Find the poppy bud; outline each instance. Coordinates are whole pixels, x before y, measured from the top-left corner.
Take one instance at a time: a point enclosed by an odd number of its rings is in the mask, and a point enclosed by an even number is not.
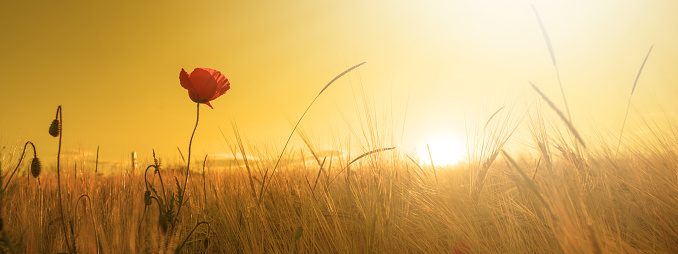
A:
[[[206,249],[207,249],[209,245],[209,238],[205,238],[203,242],[205,250]]]
[[[148,206],[150,206],[152,201],[151,198],[151,192],[147,190],[146,192],[145,190],[144,201],[145,199],[145,204]]]
[[[40,175],[41,171],[41,164],[38,158],[36,157],[35,156],[32,160],[30,169],[32,174],[34,178],[36,178]]]
[[[59,135],[60,131],[59,121],[60,120],[56,119],[54,120],[53,120],[50,126],[49,130],[49,134],[54,137],[56,137]]]

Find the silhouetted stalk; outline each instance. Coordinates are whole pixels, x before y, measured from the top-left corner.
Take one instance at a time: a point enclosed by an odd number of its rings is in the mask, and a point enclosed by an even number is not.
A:
[[[209,238],[209,226],[210,228],[209,222],[205,221],[200,221],[202,222],[198,222],[191,231],[186,237],[179,247],[178,246],[174,253],[179,253],[179,252],[183,247],[185,245],[189,238],[197,228],[199,226],[203,224],[207,224],[208,228],[208,230],[207,234]]]
[[[157,204],[159,213],[162,213],[162,208],[160,202],[157,198],[153,196],[150,196],[148,197],[149,201],[147,204],[145,200],[144,211],[142,212],[142,216],[139,222],[138,229],[138,233],[136,234],[140,235],[141,233],[141,227],[142,222],[146,215],[147,209],[148,207],[152,205],[152,203],[153,199],[156,203]]]
[[[166,192],[165,193],[164,183],[162,179],[161,173],[157,165],[150,165],[146,168],[145,173],[145,179],[146,189],[149,190],[149,186],[147,178],[147,173],[150,168],[154,168],[154,174],[157,174],[159,178],[161,186],[161,190],[163,195],[164,200],[167,201]]]
[[[9,178],[8,178],[4,187],[2,190],[2,193],[5,193],[13,177],[18,170],[18,169],[23,161],[23,160],[25,156],[26,149],[29,144],[32,146],[34,153],[34,158],[37,158],[37,154],[36,149],[34,145],[31,141],[27,141],[24,146],[22,154],[19,161],[16,166]]]
[[[185,180],[184,187],[183,187],[181,195],[182,199],[178,206],[177,213],[177,220],[180,213],[183,203],[183,197],[185,197],[185,194],[187,187],[190,171],[191,157],[191,153],[192,141],[194,137],[198,125],[199,119],[199,111],[200,103],[197,103],[196,112],[196,121],[195,126],[190,139],[189,142],[188,152],[187,159],[187,166]]]
[[[57,191],[58,199],[59,211],[61,218],[62,231],[63,231],[67,248],[69,253],[74,253],[75,251],[71,247],[68,240],[68,232],[66,226],[66,217],[64,216],[62,200],[61,182],[60,175],[60,157],[62,142],[62,136],[63,132],[62,123],[63,123],[62,116],[62,108],[59,104],[56,114],[55,119],[58,118],[56,129],[56,133],[59,137],[57,159],[57,183],[58,193]],[[52,132],[52,128],[50,128],[50,132]]]

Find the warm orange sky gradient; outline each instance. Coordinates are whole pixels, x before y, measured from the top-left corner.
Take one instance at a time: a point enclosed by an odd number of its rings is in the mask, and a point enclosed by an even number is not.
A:
[[[311,109],[301,125],[327,149],[338,146],[331,137],[341,139],[348,135],[345,119],[357,130],[362,130],[357,117],[363,106],[361,89],[375,108],[375,115],[395,137],[395,144],[406,153],[439,137],[466,142],[466,128],[476,121],[482,122],[502,104],[525,108],[537,100],[527,81],[533,81],[564,110],[551,58],[530,4],[538,9],[551,40],[574,122],[580,129],[593,128],[618,136],[632,84],[649,47],[655,44],[635,91],[627,131],[634,131],[633,117],[644,116],[675,122],[678,109],[678,1],[620,1],[604,0],[582,1],[311,1],[82,1],[3,1],[0,5],[0,72],[3,78],[0,87],[0,146],[10,147],[29,140],[35,143],[44,163],[53,163],[57,141],[46,133],[58,105],[63,105],[64,127],[64,149],[94,153],[99,144],[103,160],[127,160],[131,151],[138,151],[140,159],[150,159],[151,148],[168,161],[178,159],[177,145],[185,152],[195,119],[195,106],[179,83],[179,70],[200,67],[218,69],[231,81],[231,90],[213,102],[214,110],[203,105],[193,150],[199,155],[228,153],[220,129],[230,136],[232,119],[246,139],[270,145],[274,154],[279,152],[293,126],[313,98],[328,81],[347,68],[361,62],[369,62],[332,85]],[[298,145],[300,138],[295,135],[292,140]]]

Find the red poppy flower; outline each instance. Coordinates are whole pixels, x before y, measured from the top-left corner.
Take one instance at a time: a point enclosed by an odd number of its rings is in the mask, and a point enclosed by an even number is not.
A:
[[[180,75],[180,82],[182,87],[188,90],[191,100],[198,103],[203,103],[213,108],[210,102],[222,95],[228,90],[230,89],[230,83],[226,77],[217,70],[206,68],[196,68],[189,74],[182,68]]]

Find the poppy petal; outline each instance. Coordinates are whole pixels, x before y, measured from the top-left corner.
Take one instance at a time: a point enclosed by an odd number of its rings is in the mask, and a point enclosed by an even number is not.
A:
[[[210,72],[211,69],[203,68],[196,68],[189,76],[192,83],[194,87],[194,91],[197,93],[197,102],[209,101],[214,95],[216,91],[217,85],[216,80],[212,76]]]
[[[219,71],[213,69],[203,68],[205,70],[209,72],[215,82],[215,90],[214,95],[210,100],[216,99],[218,97],[224,93],[225,92],[221,92],[224,85],[230,85],[228,79]]]
[[[190,91],[194,89],[193,87],[194,87],[191,81],[187,72],[182,68],[180,74],[180,83],[182,87]]]
[[[213,107],[208,100],[207,102],[204,103],[209,106],[209,107],[213,109]]]
[[[226,91],[230,89],[230,83],[228,79],[222,74],[218,71],[212,75],[215,79],[217,84],[217,88],[213,97],[209,100],[213,100],[224,94]]]

